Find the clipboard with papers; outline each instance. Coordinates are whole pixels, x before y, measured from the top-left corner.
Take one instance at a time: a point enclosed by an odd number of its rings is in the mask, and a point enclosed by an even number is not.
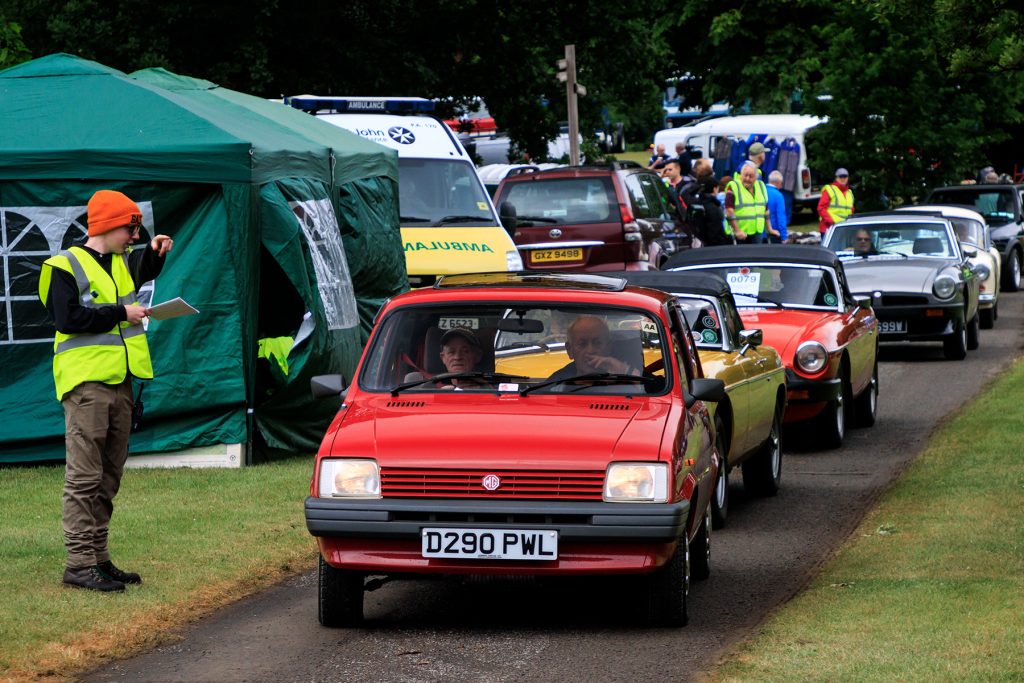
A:
[[[149,308],[149,317],[155,320],[163,320],[178,317],[199,314],[198,310],[179,297],[167,301],[156,305]]]

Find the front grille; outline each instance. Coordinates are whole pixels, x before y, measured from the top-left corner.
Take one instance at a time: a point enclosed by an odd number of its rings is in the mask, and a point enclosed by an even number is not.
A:
[[[402,468],[381,468],[381,493],[384,498],[459,498],[561,500],[602,500],[605,471],[493,470]],[[483,479],[491,475],[499,477],[500,484],[496,490],[490,491],[484,488]]]

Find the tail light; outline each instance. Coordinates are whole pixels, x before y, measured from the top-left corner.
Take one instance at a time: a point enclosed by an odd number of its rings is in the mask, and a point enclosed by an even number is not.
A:
[[[625,204],[619,203],[620,215],[623,223],[624,241],[629,242],[637,242],[642,241],[642,236],[640,233],[640,228],[630,211]]]
[[[805,168],[801,172],[801,184],[803,188],[810,189],[811,185],[810,174],[809,169]]]

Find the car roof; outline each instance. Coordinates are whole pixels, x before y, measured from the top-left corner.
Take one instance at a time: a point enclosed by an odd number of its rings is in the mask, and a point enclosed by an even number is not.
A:
[[[731,291],[725,280],[717,274],[707,272],[665,271],[629,271],[615,274],[626,280],[630,285],[648,288],[670,293],[684,293],[715,297],[730,295]]]
[[[740,262],[775,262],[809,264],[835,268],[840,262],[836,254],[830,250],[816,245],[762,244],[755,245],[727,245],[684,250],[673,255],[661,268],[665,270],[694,265]]]
[[[500,272],[488,273],[444,275],[433,284],[435,289],[471,288],[492,287],[502,288],[517,287],[535,287],[617,292],[623,291],[627,283],[622,278],[591,274],[573,273]]]

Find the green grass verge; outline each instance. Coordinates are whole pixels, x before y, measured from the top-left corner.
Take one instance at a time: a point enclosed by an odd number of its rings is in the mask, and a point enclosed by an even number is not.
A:
[[[0,472],[0,517],[3,521],[0,550],[5,569],[0,575],[0,678],[63,677],[165,639],[172,629],[237,598],[256,591],[288,573],[313,566],[317,547],[304,527],[303,504],[312,471],[312,457],[300,457],[277,463],[240,469],[129,470],[124,475],[110,530],[110,545],[114,561],[123,568],[141,573],[144,583],[121,594],[101,594],[61,586],[64,558],[61,527],[62,467],[7,468]]]
[[[811,586],[772,617],[754,638],[728,652],[713,678],[728,681],[1024,681],[1024,451],[1024,363],[1018,362],[979,398],[935,433],[926,450],[908,469]]]

